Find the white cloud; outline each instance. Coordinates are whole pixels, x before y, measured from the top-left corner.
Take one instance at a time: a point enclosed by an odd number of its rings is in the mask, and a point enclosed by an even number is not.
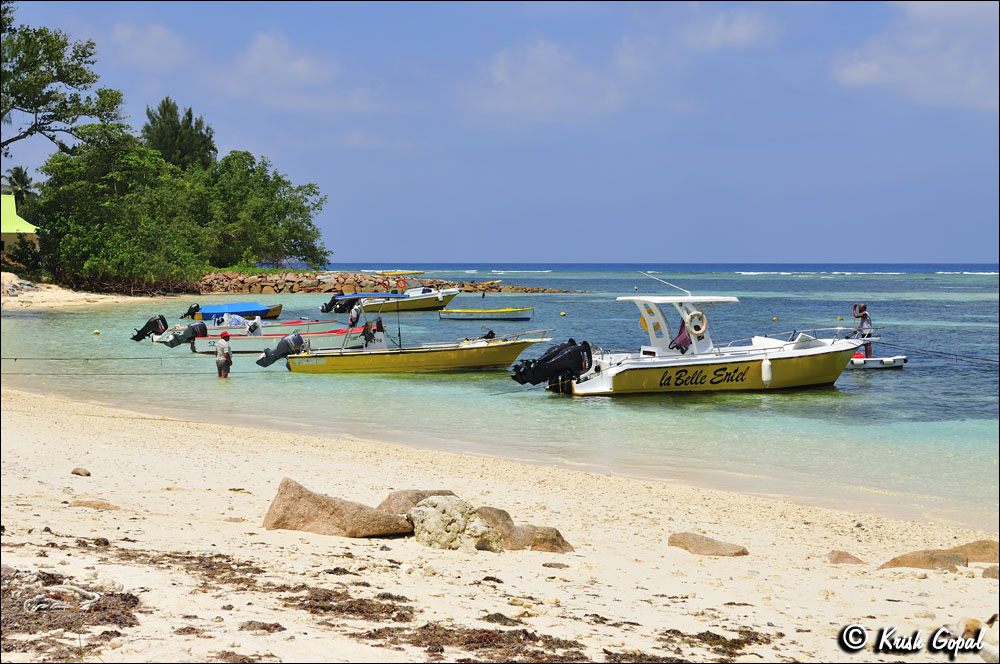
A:
[[[542,38],[532,44],[508,48],[493,55],[481,68],[479,80],[466,88],[464,93],[470,106],[477,111],[535,122],[544,122],[574,116],[586,117],[603,115],[621,107],[626,99],[611,75],[577,61],[569,50]]]
[[[835,79],[844,87],[885,86],[914,101],[932,105],[996,111],[1000,97],[1000,50],[998,46],[998,4],[994,2],[903,2],[892,5],[900,12],[884,34],[873,37],[856,49],[837,55],[832,72]]]
[[[140,26],[118,23],[113,26],[111,36],[112,43],[117,52],[116,60],[118,65],[136,69],[140,69],[159,74],[170,72],[189,63],[192,49],[182,38],[163,25],[159,24]]]
[[[757,13],[746,11],[725,12],[698,20],[686,27],[682,32],[683,41],[689,47],[695,50],[708,51],[727,49],[766,48],[771,47],[775,42],[777,30],[772,21]]]
[[[363,87],[349,88],[335,84],[341,69],[332,59],[306,54],[279,32],[257,33],[245,50],[237,55],[232,65],[215,73],[215,82],[220,90],[235,98],[249,98],[261,106],[291,111],[369,111],[377,109],[370,90]]]

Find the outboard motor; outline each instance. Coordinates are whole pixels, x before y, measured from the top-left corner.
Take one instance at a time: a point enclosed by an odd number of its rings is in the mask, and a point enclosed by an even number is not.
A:
[[[349,313],[359,301],[360,298],[345,298],[337,301],[333,308],[333,313]]]
[[[161,340],[162,343],[171,348],[175,347],[183,343],[192,341],[195,337],[208,337],[207,325],[202,321],[195,321],[182,330],[177,331],[172,333]]]
[[[192,304],[184,314],[180,316],[181,319],[188,318],[194,318],[194,315],[200,311],[200,305],[196,304]]]
[[[131,339],[138,342],[152,335],[156,335],[161,334],[167,330],[167,321],[163,315],[157,315],[148,319],[147,323],[140,329],[136,329],[134,334]]]
[[[262,367],[268,367],[276,361],[292,354],[299,352],[304,347],[304,341],[299,333],[293,333],[282,338],[273,349],[265,349],[264,351],[256,361],[256,364]]]
[[[321,306],[320,309],[322,313],[329,313],[336,310],[337,297],[343,295],[343,291],[335,291],[329,301]]]
[[[520,384],[530,383],[536,385],[544,381],[557,379],[561,382],[577,378],[592,367],[592,353],[589,343],[585,341],[578,344],[571,338],[566,342],[550,347],[543,355],[536,360],[529,359],[521,360],[514,368],[512,379]]]

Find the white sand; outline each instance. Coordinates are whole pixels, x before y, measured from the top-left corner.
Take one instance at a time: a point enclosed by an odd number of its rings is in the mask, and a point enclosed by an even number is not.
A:
[[[660,637],[668,628],[691,634],[710,630],[733,638],[741,627],[776,636],[771,644],[747,646],[738,660],[786,658],[809,661],[843,659],[835,634],[847,623],[931,631],[962,616],[985,618],[998,609],[998,581],[980,578],[982,563],[953,573],[904,569],[876,571],[878,565],[896,555],[924,548],[944,548],[997,534],[799,505],[772,499],[469,456],[348,438],[320,438],[166,419],[6,389],[2,392],[2,462],[3,564],[20,569],[48,569],[88,584],[114,580],[141,598],[139,624],[98,654],[102,661],[195,661],[215,658],[220,651],[274,656],[283,661],[424,661],[429,654],[414,646],[382,647],[348,636],[379,627],[415,628],[430,622],[452,627],[498,628],[478,619],[493,611],[521,617],[529,631],[579,641],[586,657],[605,662],[604,650],[713,661],[721,657],[703,644],[664,647]],[[391,490],[447,488],[474,504],[508,509],[515,521],[554,526],[576,547],[576,553],[440,551],[424,547],[411,538],[363,540],[263,529],[260,524],[283,476],[333,496],[376,506]],[[281,603],[294,593],[239,589],[238,583],[211,582],[179,564],[120,560],[125,550],[155,553],[225,554],[265,569],[254,581],[341,588],[362,599],[384,592],[406,596],[417,613],[411,623],[376,622],[313,614]],[[690,530],[748,547],[750,556],[711,559],[665,545],[670,533]],[[866,564],[834,566],[824,560],[830,549],[847,550]],[[237,629],[245,621],[279,622],[287,630],[270,634]],[[67,506],[69,500],[102,499],[121,507],[117,512]],[[77,538],[108,537],[111,548],[78,547]],[[899,661],[899,657],[868,652],[850,656],[853,661]],[[481,658],[476,652],[446,646],[444,659]],[[38,659],[29,653],[4,653],[4,662]],[[201,635],[179,636],[173,631],[189,625],[205,630]],[[77,465],[90,470],[90,478],[69,474]],[[322,573],[339,566],[359,576]],[[566,563],[566,570],[542,566],[551,562]],[[77,643],[77,635],[63,634],[66,644]],[[477,583],[489,575],[504,583]],[[960,655],[959,661],[980,661],[972,655]],[[83,643],[105,628],[83,635]]]
[[[84,305],[105,304],[126,302],[136,300],[138,296],[131,296],[111,294],[104,294],[73,290],[50,284],[33,284],[38,290],[27,290],[19,291],[15,288],[16,294],[7,294],[8,289],[20,280],[12,273],[2,272],[3,295],[0,299],[0,304],[3,308],[41,310],[53,309]]]

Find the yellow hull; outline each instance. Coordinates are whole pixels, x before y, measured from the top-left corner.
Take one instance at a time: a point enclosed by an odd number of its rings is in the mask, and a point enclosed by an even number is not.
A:
[[[437,296],[429,297],[418,297],[397,299],[382,301],[365,301],[364,312],[379,312],[414,311],[437,310],[443,309],[458,293],[445,294],[439,300]]]
[[[831,385],[838,379],[855,351],[853,347],[844,350],[821,354],[813,354],[787,358],[770,358],[773,380],[765,386],[762,376],[762,359],[694,364],[680,367],[659,367],[628,369],[613,376],[611,392],[578,392],[574,383],[573,394],[601,395],[647,393],[703,392],[716,391],[758,391],[810,386]]]
[[[295,355],[288,357],[289,369],[294,372],[322,373],[339,372],[424,372],[497,369],[509,367],[528,346],[550,339],[534,338],[520,340],[498,341],[486,345],[473,343],[439,348],[421,348],[366,351],[362,350]]]

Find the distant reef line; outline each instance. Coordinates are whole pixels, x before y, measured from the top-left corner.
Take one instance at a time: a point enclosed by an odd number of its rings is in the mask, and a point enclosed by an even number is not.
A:
[[[245,274],[233,271],[220,271],[207,274],[195,284],[199,294],[217,294],[232,293],[255,294],[308,293],[376,293],[396,291],[403,285],[403,278],[398,276],[384,276],[365,273],[331,272],[292,272],[261,274]],[[456,288],[465,293],[485,292],[498,293],[563,293],[575,291],[506,284],[494,282],[457,282],[440,279],[418,278],[409,275],[405,281],[408,287],[423,286],[437,288]]]

